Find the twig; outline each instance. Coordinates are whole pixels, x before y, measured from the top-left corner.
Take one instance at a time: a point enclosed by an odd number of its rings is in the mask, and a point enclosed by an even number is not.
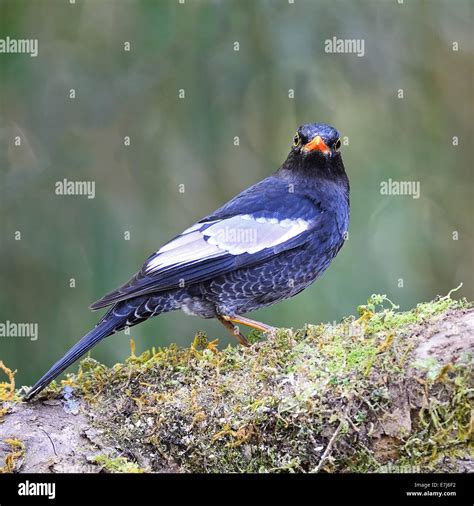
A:
[[[46,431],[41,427],[40,428],[48,438],[51,444],[55,455],[57,456],[56,448],[55,447],[54,443],[52,439]]]
[[[319,472],[321,468],[329,454],[337,436],[339,433],[342,427],[343,423],[342,419],[339,425],[333,434],[319,462],[314,471],[315,472]]]

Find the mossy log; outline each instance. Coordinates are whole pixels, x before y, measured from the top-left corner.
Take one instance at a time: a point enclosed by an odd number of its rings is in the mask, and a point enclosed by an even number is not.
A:
[[[202,335],[197,335],[191,347],[183,350],[175,346],[148,351],[136,357],[133,346],[131,355],[124,363],[108,368],[89,357],[81,362],[78,373],[49,388],[40,398],[28,404],[21,401],[21,390],[15,390],[13,374],[0,363],[7,380],[0,384],[0,467],[3,472],[425,472],[474,472],[472,437],[473,425],[473,393],[474,311],[471,304],[446,296],[403,313],[384,296],[372,296],[366,305],[358,307],[359,317],[349,317],[335,325],[309,325],[298,331],[280,329],[268,337],[253,335],[254,345],[249,349],[233,346],[222,349]]]

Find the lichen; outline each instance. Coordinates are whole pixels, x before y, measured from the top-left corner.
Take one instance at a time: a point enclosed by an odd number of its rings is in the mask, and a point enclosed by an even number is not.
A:
[[[98,455],[94,457],[93,462],[98,465],[102,467],[104,471],[114,473],[142,473],[145,471],[139,467],[136,463],[130,461],[124,457],[119,457],[113,458],[106,455]]]
[[[15,385],[14,376],[17,371],[13,371],[4,365],[3,361],[0,360],[0,369],[4,372],[8,379],[8,381],[0,382],[0,401],[10,401],[14,399],[15,395]]]
[[[4,372],[7,377],[8,381],[0,382],[0,425],[3,421],[3,417],[10,411],[9,403],[13,401],[18,401],[19,397],[15,391],[15,383],[14,376],[17,371],[13,371],[4,365],[4,364],[0,359],[0,370]]]

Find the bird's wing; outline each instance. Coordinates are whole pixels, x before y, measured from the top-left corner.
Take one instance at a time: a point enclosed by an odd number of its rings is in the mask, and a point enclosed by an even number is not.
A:
[[[186,286],[208,280],[220,275],[240,268],[258,264],[279,253],[303,245],[317,228],[323,211],[315,203],[300,195],[293,195],[283,192],[274,185],[267,186],[268,192],[264,194],[252,187],[236,197],[223,207],[186,230],[149,257],[140,271],[128,282],[91,305],[92,310],[110,305],[119,301],[146,294]],[[272,200],[270,193],[279,201]]]

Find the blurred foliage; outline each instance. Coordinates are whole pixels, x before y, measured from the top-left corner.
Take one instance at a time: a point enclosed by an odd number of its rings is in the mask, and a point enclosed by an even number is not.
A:
[[[473,299],[472,159],[473,47],[472,31],[473,2],[466,0],[421,1],[323,0],[250,0],[228,1],[124,0],[0,0],[0,37],[38,38],[39,57],[18,54],[0,54],[0,322],[38,322],[40,339],[0,338],[0,357],[18,371],[17,383],[30,383],[95,323],[99,316],[86,309],[90,303],[128,279],[152,251],[235,194],[274,171],[285,158],[297,125],[312,121],[332,123],[350,140],[342,152],[352,188],[350,239],[326,274],[313,286],[294,299],[255,313],[255,318],[277,326],[301,328],[306,322],[337,320],[373,292],[383,292],[406,308],[465,282],[460,295]],[[182,346],[189,346],[198,329],[225,343],[232,341],[219,324],[173,313],[145,323],[131,330],[140,350],[174,341]],[[92,355],[110,364],[126,356],[129,339],[117,334],[98,346]],[[65,179],[96,182],[96,198],[55,195],[55,182]],[[365,55],[324,53],[324,41],[331,37],[365,39]],[[388,179],[421,182],[421,197],[380,195],[380,182]],[[16,134],[25,140],[20,149],[12,144]],[[78,97],[69,100],[69,89],[74,88]],[[124,41],[131,41],[131,52],[124,51]],[[459,136],[459,146],[452,146],[452,136]],[[396,98],[399,88],[403,88],[405,99]],[[124,136],[131,137],[131,146],[124,146]],[[185,99],[178,99],[179,89],[185,89]],[[295,99],[288,98],[288,89],[294,89]],[[453,42],[459,42],[459,51],[452,51]]]

